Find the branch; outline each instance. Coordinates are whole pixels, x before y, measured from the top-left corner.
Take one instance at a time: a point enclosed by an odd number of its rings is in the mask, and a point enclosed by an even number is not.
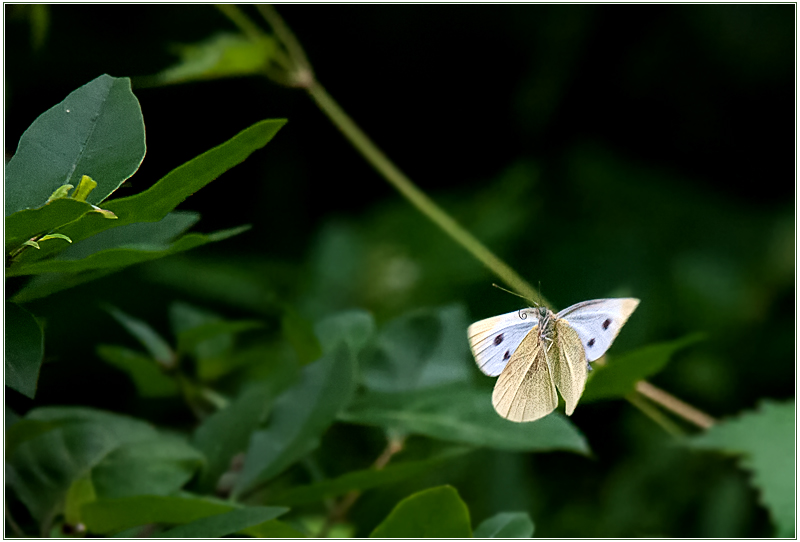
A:
[[[716,422],[714,418],[655,386],[643,380],[636,383],[636,391],[658,404],[697,426],[703,429],[708,429],[713,426]]]

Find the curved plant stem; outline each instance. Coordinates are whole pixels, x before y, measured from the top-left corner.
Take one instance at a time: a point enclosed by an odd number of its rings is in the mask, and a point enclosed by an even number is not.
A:
[[[312,68],[300,43],[273,7],[259,5],[258,10],[270,26],[295,65],[294,86],[305,88],[320,108],[368,162],[416,208],[501,279],[513,290],[525,297],[532,299],[540,299],[544,305],[550,305],[537,290],[449,215],[421,190],[383,153],[346,113],[314,77]],[[639,393],[701,428],[707,428],[714,424],[714,419],[662,390],[644,381],[639,381],[636,388]],[[246,33],[252,32],[253,23],[241,12],[234,16],[229,13],[239,9],[231,4],[224,9],[220,8]]]
[[[643,380],[636,383],[636,391],[654,402],[659,404],[679,416],[703,429],[708,429],[716,423],[715,419],[692,406],[678,399],[672,395],[651,384]]]
[[[643,398],[640,394],[633,392],[624,398],[644,414],[651,419],[668,433],[675,437],[683,436],[685,433],[679,426],[648,401]]]
[[[320,108],[370,164],[416,208],[501,279],[512,289],[529,298],[535,299],[540,298],[539,293],[515,271],[493,253],[450,216],[412,182],[372,141],[341,108],[318,82],[314,81],[307,90]]]

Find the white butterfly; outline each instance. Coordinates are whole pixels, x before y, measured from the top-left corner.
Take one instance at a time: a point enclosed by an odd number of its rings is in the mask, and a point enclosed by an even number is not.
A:
[[[494,408],[501,416],[515,422],[534,421],[552,412],[558,404],[556,386],[566,402],[566,414],[571,416],[584,389],[591,362],[602,356],[608,349],[626,321],[639,304],[639,300],[634,298],[615,298],[586,301],[578,303],[555,314],[545,307],[523,309],[473,323],[468,329],[469,342],[478,367],[489,376],[499,376],[492,397]]]

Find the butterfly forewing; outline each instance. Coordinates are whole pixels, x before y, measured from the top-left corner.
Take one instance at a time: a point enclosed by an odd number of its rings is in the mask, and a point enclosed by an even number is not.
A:
[[[581,302],[565,309],[557,314],[556,318],[565,320],[577,333],[585,351],[586,359],[591,362],[602,356],[609,348],[622,327],[639,303],[639,299],[631,298],[620,298],[618,299],[603,299]]]
[[[537,323],[536,312],[531,309],[525,309],[478,321],[469,326],[468,331],[469,341],[472,352],[481,371],[489,376],[498,376],[506,366],[524,338]]]
[[[498,379],[493,392],[492,399],[495,410],[503,417],[516,422],[534,421],[545,416],[554,410],[558,403],[556,389],[553,383],[551,368],[552,363],[546,345],[539,336],[537,325],[523,339]]]
[[[584,390],[588,372],[586,359],[580,337],[576,331],[563,319],[556,319],[554,323],[555,333],[555,340],[553,360],[553,380],[565,402],[567,416],[572,414]]]

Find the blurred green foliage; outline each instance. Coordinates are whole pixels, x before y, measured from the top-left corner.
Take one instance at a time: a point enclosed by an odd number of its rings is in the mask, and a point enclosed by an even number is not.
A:
[[[318,77],[341,104],[430,197],[561,308],[585,299],[631,295],[642,300],[570,419],[558,412],[531,424],[514,424],[497,416],[490,406],[493,380],[478,372],[467,349],[468,323],[520,307],[519,301],[490,287],[495,277],[384,183],[301,92],[271,83],[284,60],[274,38],[252,40],[211,5],[6,5],[6,42],[15,51],[6,64],[6,533],[15,535],[224,536],[470,536],[540,537],[794,537],[794,339],[793,76],[794,10],[781,5],[278,6],[308,52]],[[706,432],[673,417],[677,438],[622,398],[641,377],[722,421]],[[108,117],[98,138],[65,139],[52,123],[66,95],[83,99],[92,115],[109,95],[80,95],[89,81],[120,91],[123,121]],[[67,163],[36,163],[53,177],[27,193],[37,145],[21,145],[29,125],[38,142],[57,136]],[[55,190],[86,173],[100,184],[90,201],[117,219],[67,196],[44,204]],[[142,139],[147,125],[147,155],[133,178],[144,149],[122,143]],[[266,30],[255,6],[242,6],[243,14]],[[79,170],[89,157],[109,176]],[[69,238],[29,245],[50,231]]]

